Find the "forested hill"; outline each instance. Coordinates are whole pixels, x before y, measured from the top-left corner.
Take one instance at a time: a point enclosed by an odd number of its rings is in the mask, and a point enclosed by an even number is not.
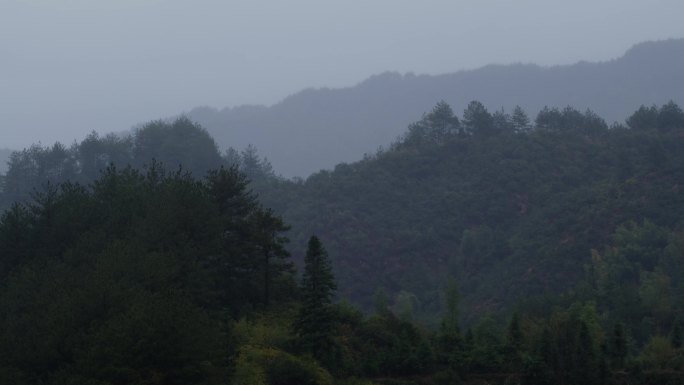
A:
[[[371,310],[377,292],[385,292],[395,310],[428,320],[442,311],[442,290],[449,278],[455,278],[461,288],[466,320],[508,309],[525,300],[566,292],[585,279],[593,250],[600,254],[619,247],[650,252],[626,257],[638,281],[639,273],[668,272],[659,264],[667,243],[667,234],[678,234],[684,221],[684,113],[672,102],[659,108],[641,108],[627,120],[630,128],[620,125],[609,128],[599,116],[571,109],[544,109],[531,125],[520,108],[512,116],[488,112],[481,104],[473,101],[459,119],[444,102],[411,126],[404,138],[385,151],[355,163],[338,165],[334,170],[315,173],[302,183],[279,181],[257,187],[263,202],[283,215],[292,225],[291,237],[295,248],[312,232],[319,234],[329,249],[343,296]],[[626,244],[620,245],[615,235],[621,231],[628,233]],[[668,284],[674,285],[682,277],[672,277]],[[629,286],[618,279],[614,284]]]
[[[657,107],[641,107],[622,124],[609,127],[603,119],[589,110],[545,108],[531,121],[519,106],[510,114],[488,111],[482,103],[470,102],[459,119],[448,104],[442,101],[386,149],[355,163],[337,165],[334,170],[318,172],[303,181],[280,179],[252,148],[220,154],[212,137],[203,129],[185,118],[170,122],[151,122],[129,136],[100,136],[94,133],[68,148],[58,143],[48,147],[35,146],[13,154],[1,185],[0,207],[9,208],[12,202],[28,200],[34,191],[43,191],[45,183],[80,182],[88,185],[111,163],[120,168],[130,165],[143,170],[154,158],[172,171],[181,168],[201,178],[207,170],[235,164],[253,181],[252,186],[264,206],[272,208],[290,224],[291,252],[299,262],[309,235],[318,233],[329,250],[339,281],[340,295],[371,311],[378,293],[384,293],[394,308],[431,324],[443,310],[442,293],[448,279],[456,279],[463,293],[464,320],[475,320],[488,312],[505,313],[521,300],[562,293],[586,279],[585,270],[594,250],[615,247],[615,235],[622,229],[638,232],[651,225],[664,234],[677,234],[684,217],[684,198],[679,191],[684,183],[684,112],[673,102]],[[659,251],[648,255],[645,269],[633,265],[633,271],[655,273],[669,235],[654,240]]]
[[[442,101],[384,151],[310,176],[306,181],[279,179],[253,148],[221,154],[208,132],[184,117],[173,122],[153,121],[127,136],[93,134],[67,148],[58,143],[48,147],[37,145],[11,155],[8,171],[0,183],[0,247],[0,384],[212,384],[423,385],[495,383],[592,385],[607,384],[682,384],[684,367],[684,113],[676,103],[640,108],[622,125],[609,126],[592,111],[545,108],[531,122],[522,108],[492,114],[479,102],[470,102],[460,118]],[[298,286],[290,255],[303,273]],[[363,307],[364,315],[345,299]]]
[[[684,102],[684,88],[680,74],[684,64],[684,39],[638,44],[619,59],[598,63],[581,62],[573,65],[546,67],[525,64],[491,65],[479,69],[435,76],[389,73],[374,76],[353,87],[341,89],[309,89],[296,94],[271,107],[248,106],[218,110],[211,108],[198,108],[189,112],[190,118],[204,126],[222,147],[232,146],[240,149],[252,143],[275,165],[277,172],[287,176],[305,176],[324,168],[330,168],[340,162],[354,161],[395,139],[409,123],[440,100],[462,109],[470,100],[479,100],[492,109],[505,108],[509,113],[516,104],[533,114],[547,106],[572,106],[582,111],[589,107],[610,122],[623,120],[641,105],[663,104],[670,100],[680,103]]]

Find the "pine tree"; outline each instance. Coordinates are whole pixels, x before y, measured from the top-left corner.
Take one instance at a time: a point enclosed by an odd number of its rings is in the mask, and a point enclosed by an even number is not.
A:
[[[485,136],[489,136],[494,133],[493,120],[492,116],[480,101],[471,101],[468,105],[463,114],[463,125],[467,134]]]
[[[255,254],[256,260],[260,261],[258,270],[262,274],[263,294],[263,303],[268,306],[270,302],[272,294],[272,285],[275,278],[280,276],[284,273],[291,272],[293,268],[292,263],[287,259],[291,256],[284,246],[290,240],[280,234],[291,228],[283,222],[282,218],[278,216],[270,209],[258,208],[251,217],[251,222],[253,227],[252,231],[256,247]]]
[[[446,311],[443,317],[440,330],[437,336],[436,347],[437,359],[451,369],[459,369],[464,367],[465,355],[462,337],[460,333],[459,322],[459,304],[460,298],[457,285],[455,281],[450,279],[447,287],[445,291],[445,299]]]
[[[509,323],[506,336],[505,349],[506,357],[511,367],[510,369],[514,371],[519,371],[522,367],[522,357],[524,336],[521,329],[520,318],[517,312],[513,314],[513,315]]]
[[[460,335],[459,322],[459,307],[460,297],[457,283],[453,280],[449,280],[448,286],[445,291],[446,307],[446,312],[442,321],[442,332],[446,334]]]
[[[516,132],[523,133],[530,131],[531,127],[530,120],[528,116],[524,110],[520,106],[516,106],[514,110],[511,118],[513,127]]]
[[[613,329],[613,332],[608,341],[608,353],[613,369],[619,369],[624,367],[625,361],[627,354],[627,341],[623,323],[616,322]]]
[[[588,326],[584,321],[580,321],[575,350],[574,364],[573,370],[570,374],[577,384],[581,384],[590,385],[598,383],[598,368],[596,364],[596,355],[594,349],[594,345],[593,338],[589,330]]]
[[[422,119],[409,125],[409,130],[405,139],[405,143],[442,143],[449,139],[454,137],[461,132],[461,126],[457,116],[455,116],[450,106],[445,101],[440,101],[432,110],[430,113],[424,115]]]
[[[302,306],[294,326],[301,348],[325,362],[329,358],[332,351],[332,330],[334,319],[331,304],[336,285],[327,254],[320,241],[315,235],[309,239],[305,262],[304,272],[301,283]]]

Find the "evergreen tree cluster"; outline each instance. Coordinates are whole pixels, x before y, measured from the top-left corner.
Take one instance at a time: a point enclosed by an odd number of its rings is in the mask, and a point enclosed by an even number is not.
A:
[[[51,146],[34,145],[21,151],[15,151],[10,154],[6,172],[0,179],[0,209],[6,209],[15,201],[29,201],[33,192],[43,190],[47,182],[54,185],[66,182],[78,182],[85,185],[99,178],[101,172],[111,165],[121,169],[130,166],[138,170],[149,168],[153,161],[164,166],[168,170],[182,170],[190,173],[197,178],[203,178],[208,171],[222,167],[235,166],[251,180],[256,182],[275,177],[271,166],[266,159],[260,158],[252,145],[240,152],[231,148],[222,155],[212,137],[200,126],[184,116],[169,122],[160,120],[148,123],[128,134],[110,134],[103,136],[93,132],[80,142],[67,146],[58,142]]]
[[[74,146],[34,147],[12,155],[7,174],[0,180],[5,208],[0,223],[0,382],[18,384],[477,384],[678,384],[684,382],[684,232],[684,199],[679,191],[684,179],[684,114],[675,103],[641,108],[623,124],[608,125],[590,111],[544,108],[532,123],[523,110],[489,112],[479,101],[468,104],[461,119],[442,101],[386,151],[293,182],[279,178],[253,147],[220,155],[206,131],[185,119],[147,124],[128,137],[91,135]],[[303,268],[298,284],[291,256]]]
[[[652,110],[659,116],[674,116],[668,129],[640,127],[620,124],[608,125],[590,111],[582,113],[572,108],[545,108],[532,120],[522,110],[489,112],[478,102],[469,103],[461,118],[443,101],[408,129],[405,137],[361,161],[311,175],[306,181],[274,180],[255,189],[265,203],[290,221],[294,255],[303,255],[307,237],[314,232],[324,239],[339,280],[339,293],[368,312],[373,309],[373,296],[380,288],[387,293],[391,308],[402,308],[413,313],[414,318],[436,327],[443,309],[442,289],[452,277],[460,284],[463,320],[469,324],[488,312],[508,312],[522,299],[557,295],[573,288],[583,277],[593,249],[599,250],[612,243],[612,236],[620,226],[648,220],[676,234],[684,216],[684,197],[679,193],[684,179],[684,142],[681,133],[684,128],[684,116],[674,102]]]
[[[0,382],[9,384],[64,383],[101,384],[153,384],[224,383],[230,371],[231,346],[229,342],[230,321],[272,301],[291,298],[295,290],[292,267],[288,260],[283,233],[287,228],[279,217],[260,206],[248,189],[245,177],[234,168],[222,168],[211,172],[201,181],[182,171],[167,173],[155,162],[145,172],[109,167],[88,187],[75,183],[66,183],[43,190],[29,204],[16,203],[0,218],[0,309]]]

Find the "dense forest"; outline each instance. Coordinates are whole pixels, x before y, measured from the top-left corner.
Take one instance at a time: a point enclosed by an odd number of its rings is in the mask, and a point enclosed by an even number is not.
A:
[[[253,147],[221,153],[208,132],[187,118],[152,122],[125,136],[92,134],[75,145],[35,146],[13,153],[1,182],[0,270],[0,382],[18,384],[390,384],[520,383],[525,384],[684,384],[684,199],[680,191],[684,178],[684,112],[674,103],[637,109],[623,124],[608,125],[595,112],[545,107],[532,121],[522,108],[491,112],[474,100],[458,117],[448,103],[440,102],[393,143],[362,160],[295,180],[280,179]]]

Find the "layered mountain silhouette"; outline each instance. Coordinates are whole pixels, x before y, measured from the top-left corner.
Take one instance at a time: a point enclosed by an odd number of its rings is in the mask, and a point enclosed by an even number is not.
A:
[[[219,110],[206,107],[192,109],[187,115],[205,127],[222,147],[244,148],[249,144],[255,145],[261,154],[269,159],[277,172],[287,177],[297,176],[306,177],[311,173],[344,162],[354,161],[395,140],[416,117],[429,110],[440,100],[445,100],[459,113],[472,100],[479,100],[490,110],[504,109],[509,112],[518,104],[532,117],[545,106],[558,107],[572,106],[580,110],[590,108],[609,122],[622,121],[641,105],[663,104],[671,100],[681,104],[684,100],[684,78],[680,75],[684,64],[684,38],[663,41],[642,43],[633,47],[618,59],[598,63],[581,62],[571,65],[546,67],[530,64],[490,65],[478,69],[433,76],[386,72],[369,78],[353,87],[337,89],[306,89],[272,106],[244,106]]]

